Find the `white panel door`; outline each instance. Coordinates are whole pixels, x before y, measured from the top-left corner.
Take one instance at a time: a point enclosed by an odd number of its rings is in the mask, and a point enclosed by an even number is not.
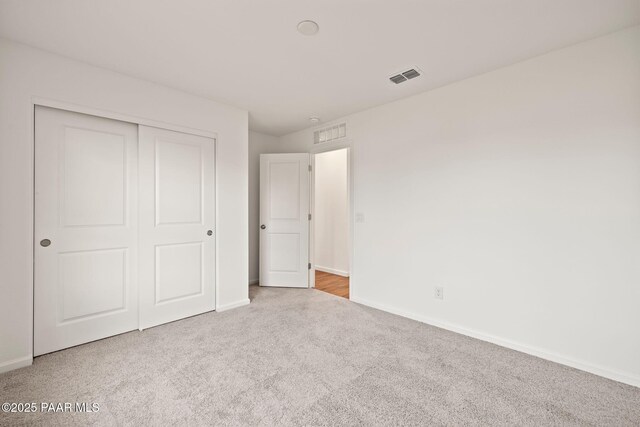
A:
[[[34,355],[39,355],[132,330],[138,328],[137,244],[137,125],[44,107],[36,107],[35,116],[34,325]]]
[[[260,158],[260,273],[259,283],[261,286],[308,287],[309,237],[309,154],[263,154]]]
[[[215,309],[214,276],[215,260],[214,155],[214,139],[144,126],[139,126],[140,169],[139,173],[140,195],[140,330]]]

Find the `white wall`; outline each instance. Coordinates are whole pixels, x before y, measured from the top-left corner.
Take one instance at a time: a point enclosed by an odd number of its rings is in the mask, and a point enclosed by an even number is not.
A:
[[[355,224],[351,292],[354,300],[479,337],[640,386],[640,27],[635,27],[422,94],[346,117],[353,150],[355,213],[364,213],[364,222]],[[309,150],[312,140],[311,129],[282,137],[281,149]],[[444,300],[434,300],[434,286],[444,286]]]
[[[315,228],[314,263],[317,270],[345,276],[349,276],[349,260],[348,243],[349,237],[347,155],[347,149],[342,149],[315,154],[315,187],[314,222]]]
[[[0,41],[0,218],[0,371],[30,363],[32,351],[32,298],[33,126],[33,97],[73,104],[115,115],[139,118],[149,124],[169,124],[181,127],[217,132],[217,203],[218,309],[248,302],[247,276],[248,244],[247,222],[248,208],[247,142],[248,112],[188,94],[67,59],[4,40]]]

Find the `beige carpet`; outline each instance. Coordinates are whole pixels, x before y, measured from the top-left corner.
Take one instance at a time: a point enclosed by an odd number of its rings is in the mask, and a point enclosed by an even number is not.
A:
[[[58,413],[0,414],[0,425],[38,424],[53,425],[375,425],[640,425],[640,389],[359,305],[317,290],[251,288],[252,305],[221,313],[210,313],[140,332],[129,333],[36,358],[33,366],[0,375],[0,402],[95,402],[101,406],[98,413]]]

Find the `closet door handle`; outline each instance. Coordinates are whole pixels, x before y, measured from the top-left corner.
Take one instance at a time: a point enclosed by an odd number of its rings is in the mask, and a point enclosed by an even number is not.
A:
[[[264,230],[265,228],[266,230],[266,226],[263,224],[259,227]]]
[[[43,247],[47,247],[50,246],[51,242],[49,239],[44,239],[40,241],[40,245]]]
[[[213,235],[213,231],[212,230],[208,230],[207,233],[208,236],[212,236]]]

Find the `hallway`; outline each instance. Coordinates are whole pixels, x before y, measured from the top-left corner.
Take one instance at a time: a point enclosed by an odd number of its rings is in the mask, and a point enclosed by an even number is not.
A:
[[[315,285],[315,289],[348,299],[349,299],[349,278],[316,270],[315,277],[316,280]]]

